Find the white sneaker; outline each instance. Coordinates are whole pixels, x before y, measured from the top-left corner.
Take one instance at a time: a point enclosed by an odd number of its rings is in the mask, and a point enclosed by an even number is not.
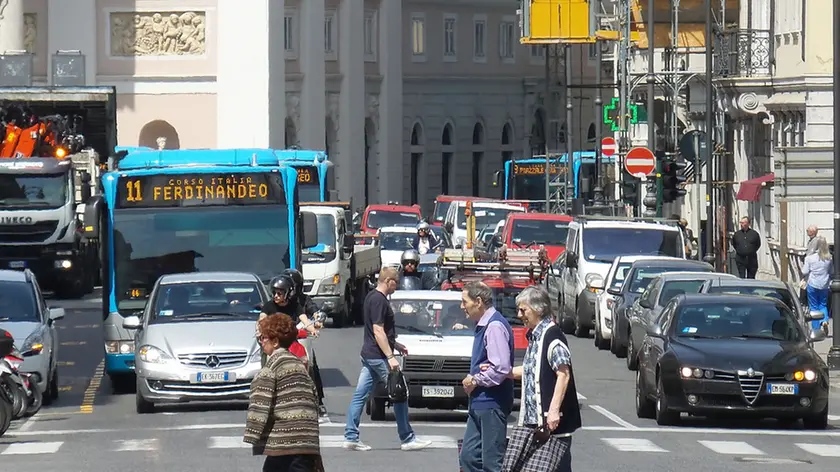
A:
[[[420,441],[415,438],[411,441],[406,443],[401,444],[401,450],[406,451],[413,451],[420,450],[424,449],[428,447],[432,444],[432,441],[423,440],[425,441]]]
[[[360,441],[346,441],[343,443],[343,447],[345,450],[356,451],[369,451],[373,448],[365,444]]]
[[[328,416],[320,416],[318,419],[319,424],[324,424],[332,422]]]

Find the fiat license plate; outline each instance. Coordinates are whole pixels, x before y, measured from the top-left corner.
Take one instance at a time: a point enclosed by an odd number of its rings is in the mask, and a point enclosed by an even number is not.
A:
[[[26,262],[24,261],[10,261],[8,264],[9,268],[14,269],[22,269],[26,268]]]
[[[422,386],[422,396],[430,398],[454,398],[454,387],[450,386]]]
[[[798,384],[767,384],[767,392],[772,395],[794,395],[798,394]]]

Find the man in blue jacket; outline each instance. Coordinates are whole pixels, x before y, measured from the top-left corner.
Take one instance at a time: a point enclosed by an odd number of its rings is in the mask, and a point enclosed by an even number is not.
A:
[[[460,458],[461,467],[464,472],[496,472],[501,471],[506,445],[507,419],[511,412],[514,399],[514,381],[508,377],[512,369],[514,344],[513,332],[509,323],[493,305],[493,290],[482,282],[470,282],[464,286],[461,306],[470,320],[476,321],[470,373],[463,381],[463,386],[470,399],[468,418]]]

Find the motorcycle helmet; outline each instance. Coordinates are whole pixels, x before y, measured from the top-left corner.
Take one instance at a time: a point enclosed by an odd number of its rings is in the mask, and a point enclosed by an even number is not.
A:
[[[295,292],[298,294],[302,294],[303,292],[304,280],[303,276],[299,270],[293,268],[289,268],[284,270],[283,274],[289,277],[293,280]]]
[[[285,274],[272,279],[270,286],[272,295],[280,295],[283,299],[287,301],[291,299],[295,292],[295,285],[293,279]]]
[[[425,222],[426,221],[421,221],[417,226],[417,228],[416,228],[418,232],[423,231],[429,231],[430,227],[429,223]]]
[[[417,250],[413,249],[408,249],[403,252],[401,256],[401,265],[404,266],[408,263],[412,261],[415,265],[419,265],[420,260],[420,256]]]

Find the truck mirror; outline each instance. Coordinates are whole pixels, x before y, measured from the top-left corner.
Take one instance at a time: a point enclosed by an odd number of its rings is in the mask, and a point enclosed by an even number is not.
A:
[[[91,187],[90,187],[89,183],[90,182],[86,183],[83,181],[81,185],[81,203],[86,203],[91,199],[92,193]]]
[[[97,195],[95,196],[90,196],[85,203],[85,207],[83,219],[84,230],[83,233],[85,238],[89,240],[99,240],[100,224],[101,218],[105,209],[105,201],[101,195]],[[88,189],[88,193],[90,192],[89,187],[84,187]]]
[[[318,245],[317,230],[317,219],[315,214],[310,212],[301,212],[300,215],[301,218],[300,223],[301,238],[302,248],[310,248]]]
[[[347,254],[351,254],[353,251],[356,243],[355,239],[355,235],[351,234],[345,234],[343,242],[344,250]]]
[[[81,183],[85,184],[89,184],[91,181],[91,177],[90,173],[86,171],[82,171],[80,174],[80,179]]]

